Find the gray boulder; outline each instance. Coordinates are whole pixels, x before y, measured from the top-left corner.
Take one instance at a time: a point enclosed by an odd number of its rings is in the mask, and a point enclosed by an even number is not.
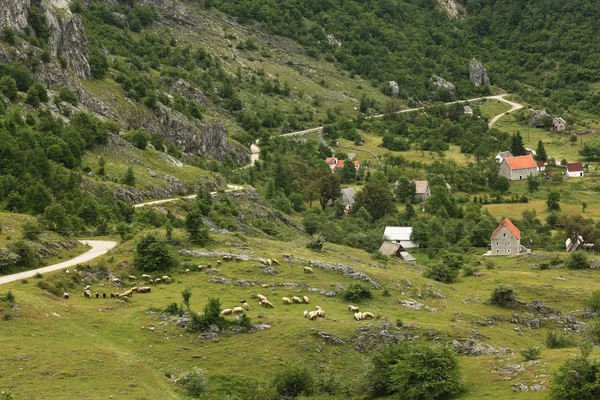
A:
[[[432,75],[431,79],[433,82],[433,84],[436,89],[440,89],[443,88],[448,90],[451,92],[455,92],[456,88],[454,84],[436,75]]]
[[[390,91],[391,96],[396,97],[399,95],[399,85],[394,81],[389,81],[389,85]]]
[[[542,127],[543,125],[543,119],[551,116],[544,110],[535,110],[532,115],[529,122],[529,126],[532,127]]]
[[[481,63],[474,58],[470,61],[469,68],[470,76],[470,80],[477,86],[486,85],[490,85],[490,81],[488,76],[487,71]]]

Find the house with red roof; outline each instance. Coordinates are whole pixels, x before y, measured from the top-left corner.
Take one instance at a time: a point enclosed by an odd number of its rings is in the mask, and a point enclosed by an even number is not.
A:
[[[507,217],[502,222],[493,232],[491,238],[491,255],[516,255],[522,251],[520,243],[521,236],[520,231]]]
[[[567,163],[565,168],[565,172],[568,177],[583,177],[584,175],[584,169],[582,163]]]
[[[345,160],[341,160],[335,157],[327,157],[325,161],[329,166],[331,170],[335,173],[337,169],[342,168],[344,168]],[[361,165],[359,161],[355,160],[353,162],[356,169],[360,169]]]
[[[511,180],[520,180],[527,179],[528,176],[536,176],[538,172],[538,165],[531,155],[527,155],[523,156],[504,158],[500,164],[499,169],[499,174]]]
[[[429,185],[427,180],[416,180],[415,183],[415,194],[416,198],[422,201],[426,201],[430,196],[431,194]]]
[[[541,171],[545,171],[545,163],[543,161],[539,161],[538,163],[537,161],[537,168],[538,172]]]

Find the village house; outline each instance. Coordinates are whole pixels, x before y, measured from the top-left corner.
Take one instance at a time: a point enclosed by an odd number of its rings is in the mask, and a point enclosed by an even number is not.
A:
[[[428,181],[424,180],[416,180],[415,183],[416,190],[415,194],[416,198],[422,201],[426,201],[430,196],[431,192],[430,193],[430,188],[428,184]]]
[[[472,107],[467,105],[466,107],[465,105],[463,111],[465,115],[469,115],[471,116],[473,115],[473,111]]]
[[[498,164],[501,164],[504,159],[513,157],[513,155],[509,152],[511,151],[503,151],[505,152],[500,152],[496,155],[495,159]]]
[[[537,165],[537,170],[538,172],[543,171],[545,171],[545,163],[542,161],[540,161],[536,163]]]
[[[553,120],[552,126],[552,130],[556,132],[566,131],[566,126],[567,126],[566,122],[563,118],[559,117]]]
[[[582,163],[567,163],[565,169],[565,174],[569,177],[583,177],[584,175],[584,169]]]
[[[344,167],[345,161],[346,160],[341,160],[335,157],[327,157],[325,161],[329,166],[331,170],[331,171],[335,173],[337,169],[342,168]],[[361,165],[359,161],[355,160],[353,162],[356,169],[360,169]]]
[[[493,232],[491,238],[491,255],[516,255],[521,252],[525,252],[527,251],[520,243],[521,236],[520,231],[507,217],[502,222]]]
[[[379,249],[380,253],[387,256],[394,256],[399,258],[407,262],[416,262],[415,258],[407,252],[405,250],[400,244],[394,243],[388,241],[384,241]]]
[[[399,244],[405,249],[410,248],[414,248],[419,247],[409,239],[412,233],[412,227],[401,227],[387,226],[384,231],[383,240],[394,243]]]
[[[499,174],[511,180],[518,180],[527,179],[528,176],[536,176],[538,171],[538,167],[536,162],[531,155],[506,158],[500,163]]]

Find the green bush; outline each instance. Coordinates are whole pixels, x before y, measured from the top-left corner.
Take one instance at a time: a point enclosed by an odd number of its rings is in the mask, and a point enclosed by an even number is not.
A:
[[[354,283],[349,285],[344,289],[343,296],[345,300],[358,303],[364,299],[368,299],[372,298],[372,294],[369,288],[361,283]]]
[[[74,106],[75,107],[77,107],[78,103],[78,99],[77,95],[65,87],[63,87],[58,90],[59,94],[59,97],[60,101],[66,102]]]
[[[582,269],[589,268],[590,266],[587,253],[580,251],[576,251],[571,253],[565,265],[569,269]]]
[[[435,280],[439,282],[447,283],[451,283],[455,282],[459,274],[459,270],[452,267],[448,265],[438,261],[428,265],[423,273],[425,277]]]
[[[565,335],[562,335],[553,331],[549,331],[546,336],[545,342],[546,346],[550,349],[554,349],[565,348],[570,347],[574,345],[574,341],[569,337]]]
[[[38,107],[42,103],[48,102],[48,96],[46,88],[39,82],[35,82],[27,91],[26,103],[31,105],[34,107]]]
[[[590,308],[595,311],[599,311],[600,309],[600,290],[597,290],[592,292],[591,296],[583,300],[582,302],[585,306]]]
[[[196,398],[200,397],[205,394],[208,390],[208,383],[204,371],[194,368],[193,370],[185,374],[181,378],[178,382],[181,386],[185,388],[188,394],[189,395]]]
[[[307,248],[317,251],[321,251],[324,245],[325,241],[325,239],[323,235],[319,233],[312,235],[310,240],[308,244],[307,243]]]
[[[595,400],[600,398],[600,363],[597,361],[592,361],[588,360],[589,350],[582,350],[582,355],[569,358],[562,364],[554,375],[550,388],[550,399],[557,400]]]
[[[15,302],[15,297],[13,293],[9,290],[6,295],[5,298],[6,301],[11,304]]]
[[[441,399],[451,397],[460,392],[461,382],[457,355],[453,350],[446,346],[436,344],[412,342],[400,342],[402,343],[385,346],[377,350],[371,360],[372,365],[367,375],[370,389],[375,396],[390,395],[398,393],[401,398],[419,400]]]
[[[169,246],[164,243],[164,240],[162,240],[152,234],[148,234],[139,240],[136,245],[136,252],[134,256],[134,261],[136,268],[143,272],[166,271],[173,267],[177,264],[177,260]]]
[[[287,368],[281,371],[277,372],[272,381],[272,385],[280,396],[284,398],[295,398],[301,395],[308,396],[312,395],[315,390],[315,379],[311,369],[305,365],[296,365]]]
[[[500,285],[493,290],[491,297],[489,301],[492,304],[504,307],[511,307],[517,304],[516,292],[512,287],[505,285]]]
[[[523,357],[524,361],[530,361],[539,359],[541,352],[538,346],[533,346],[525,349],[521,350],[521,354]]]
[[[585,331],[584,334],[588,340],[595,344],[600,344],[600,319],[595,319],[595,320],[588,324],[588,326]]]
[[[171,302],[164,310],[164,312],[170,314],[175,315],[179,315],[179,316],[183,315],[184,311],[182,307],[181,309],[178,304],[175,302]]]
[[[191,319],[187,326],[187,329],[192,332],[201,331],[206,331],[211,325],[215,325],[220,329],[224,329],[229,323],[221,314],[221,301],[217,298],[210,298],[205,306],[202,314],[191,312]]]

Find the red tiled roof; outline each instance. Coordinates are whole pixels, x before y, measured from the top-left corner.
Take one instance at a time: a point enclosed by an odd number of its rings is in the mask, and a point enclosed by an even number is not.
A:
[[[327,164],[331,164],[332,160],[333,161],[337,159],[334,157],[327,157],[329,158],[325,158],[327,159],[325,160]]]
[[[520,230],[507,218],[505,218],[502,222],[494,231],[491,238],[493,239],[503,226],[507,226],[506,227],[515,237],[516,238],[520,240]]]
[[[504,159],[508,164],[509,168],[512,170],[528,169],[533,168],[537,168],[537,164],[531,155],[525,155],[527,156],[522,156],[507,158]]]
[[[426,194],[428,185],[428,181],[424,180],[417,180],[415,181],[416,193],[422,194]]]
[[[552,177],[556,174],[552,171],[551,171],[546,174],[550,177]]]
[[[583,172],[584,170],[582,163],[567,163],[566,166],[566,170],[570,172]]]
[[[338,160],[336,166],[336,168],[344,168],[345,162],[345,160]],[[360,167],[360,162],[358,161],[353,161],[355,167],[358,168]]]
[[[537,166],[540,167],[540,168],[545,166],[545,163],[542,161],[538,162],[537,161]]]

